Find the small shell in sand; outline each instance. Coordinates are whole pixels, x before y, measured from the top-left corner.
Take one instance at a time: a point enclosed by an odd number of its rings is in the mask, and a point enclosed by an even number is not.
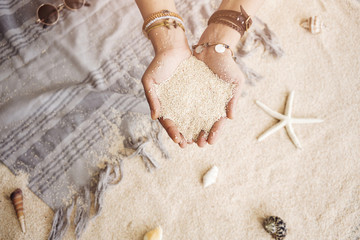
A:
[[[21,228],[24,233],[26,232],[25,225],[25,219],[23,203],[23,195],[21,189],[17,188],[14,192],[11,193],[10,197],[14,206],[17,216],[21,226]]]
[[[143,240],[161,240],[162,238],[163,232],[161,226],[158,226],[158,227],[146,233]]]
[[[205,188],[215,183],[217,178],[218,172],[218,167],[214,165],[203,177],[203,184]]]
[[[324,25],[320,17],[318,16],[312,16],[307,19],[302,21],[300,25],[304,28],[308,30],[313,34],[317,34],[321,32],[324,27]]]
[[[265,229],[271,236],[277,240],[282,240],[286,237],[287,231],[286,223],[279,217],[275,216],[270,216],[265,219],[263,223]]]

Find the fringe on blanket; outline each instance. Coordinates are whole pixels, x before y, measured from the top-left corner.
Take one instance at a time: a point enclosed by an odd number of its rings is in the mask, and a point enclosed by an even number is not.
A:
[[[105,168],[100,171],[95,191],[88,186],[84,187],[82,192],[76,196],[76,200],[71,202],[73,203],[67,207],[59,208],[55,213],[52,226],[48,240],[62,240],[70,225],[70,217],[75,205],[76,211],[74,221],[76,239],[79,239],[90,221],[96,218],[101,212],[103,204],[104,194],[110,185],[117,185],[123,178],[122,164],[123,160],[117,157],[113,157],[116,159],[112,159],[111,163],[107,163]],[[141,156],[147,169],[151,172],[152,168],[158,168],[159,164],[151,154],[145,148],[152,140],[159,149],[165,158],[169,158],[168,152],[166,151],[160,138],[160,128],[157,122],[152,126],[154,131],[151,132],[149,139],[145,138],[140,138],[138,142],[133,143],[132,139],[125,142],[125,146],[134,149],[134,153],[127,157],[126,158],[127,160],[136,156]],[[92,204],[91,192],[94,192],[94,203]],[[94,207],[95,213],[91,216],[91,207]]]
[[[253,30],[248,32],[246,36],[243,41],[238,44],[237,49],[237,61],[240,68],[244,74],[246,78],[246,82],[251,85],[254,85],[254,81],[260,81],[263,77],[251,68],[247,67],[242,58],[249,56],[253,53],[255,49],[261,45],[264,47],[264,52],[269,54],[275,58],[280,58],[284,53],[277,38],[275,34],[268,26],[268,25],[258,18],[254,17],[254,23],[252,27]]]

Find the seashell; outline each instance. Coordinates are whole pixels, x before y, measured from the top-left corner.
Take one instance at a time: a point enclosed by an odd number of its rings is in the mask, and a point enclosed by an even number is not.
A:
[[[21,226],[21,228],[24,233],[26,232],[25,225],[25,219],[23,203],[23,195],[21,189],[17,188],[14,192],[11,193],[10,197],[14,206],[17,216]]]
[[[320,17],[318,16],[312,16],[307,19],[303,21],[302,21],[300,25],[304,28],[308,30],[313,34],[317,34],[321,32],[324,27],[324,25]]]
[[[146,233],[143,240],[160,240],[162,239],[163,231],[161,227],[162,226],[158,226],[158,227]]]
[[[266,231],[272,235],[272,237],[276,239],[277,240],[283,240],[285,237],[287,233],[287,230],[285,222],[280,218],[276,216],[270,216],[264,220],[264,227]]]
[[[218,169],[217,166],[214,165],[203,177],[203,184],[205,188],[215,183],[217,178],[218,173]]]

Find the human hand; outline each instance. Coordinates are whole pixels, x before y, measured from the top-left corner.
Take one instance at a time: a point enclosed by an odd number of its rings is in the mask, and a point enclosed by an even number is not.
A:
[[[179,64],[183,61],[191,56],[191,51],[188,45],[184,32],[180,29],[168,29],[158,28],[153,30],[149,33],[149,37],[154,47],[155,52],[155,56],[142,77],[142,82],[147,100],[150,107],[152,120],[158,119],[168,134],[170,138],[182,148],[186,147],[187,142],[181,134],[173,121],[169,119],[160,118],[160,103],[154,88],[154,84],[159,84],[172,76]]]
[[[234,117],[235,106],[240,93],[241,86],[244,81],[244,76],[233,58],[230,50],[226,49],[224,53],[220,53],[216,52],[214,46],[209,47],[205,47],[201,53],[196,53],[194,50],[194,56],[205,63],[209,68],[223,80],[231,83],[235,85],[233,96],[228,103],[226,107],[226,118],[219,118],[218,122],[215,122],[208,135],[207,140],[205,137],[205,133],[203,130],[200,134],[197,141],[198,146],[202,147],[206,145],[206,143],[213,144],[215,143],[227,118],[233,119]],[[210,24],[204,32],[201,37],[198,44],[207,43],[223,43],[229,45],[231,49],[234,49],[237,43],[240,38],[240,34],[233,30],[225,26],[218,24]]]

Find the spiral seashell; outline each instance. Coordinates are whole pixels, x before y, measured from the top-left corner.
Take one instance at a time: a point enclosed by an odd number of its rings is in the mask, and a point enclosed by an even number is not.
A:
[[[283,240],[285,237],[287,233],[287,230],[285,222],[280,218],[276,216],[270,216],[264,220],[264,227],[266,231],[272,235],[272,237],[276,239],[277,240]]]
[[[324,25],[320,17],[318,16],[312,16],[302,22],[300,25],[304,28],[308,30],[313,34],[317,34],[321,32],[324,26]]]
[[[162,230],[161,226],[158,226],[158,227],[146,233],[143,240],[161,240],[162,238],[163,231]]]
[[[13,192],[11,193],[10,197],[14,206],[17,216],[21,226],[21,228],[24,233],[26,232],[25,225],[25,219],[23,203],[23,197],[22,190],[18,188]]]

